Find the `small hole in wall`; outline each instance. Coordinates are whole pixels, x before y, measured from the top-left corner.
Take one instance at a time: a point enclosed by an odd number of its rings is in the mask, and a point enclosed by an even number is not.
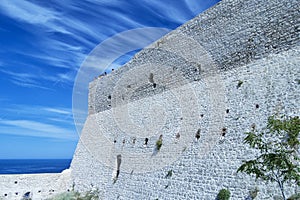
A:
[[[195,71],[196,72],[197,72],[197,68],[193,70]]]
[[[199,140],[201,135],[200,134],[201,131],[202,130],[198,129],[195,136],[198,142],[198,140]]]
[[[18,195],[18,192],[16,192],[15,195]]]
[[[229,113],[229,109],[226,109],[226,113]]]
[[[39,190],[38,193],[41,193],[41,190]]]
[[[4,194],[4,196],[7,196],[7,194]]]
[[[257,104],[255,106],[257,110],[259,107],[259,105]]]
[[[112,142],[116,143],[118,141],[115,140]]]
[[[122,142],[124,145],[126,141],[125,140],[124,138]]]
[[[200,117],[203,118],[204,116],[204,114],[201,114]]]
[[[226,134],[227,129],[224,127],[222,130],[222,136],[224,137]]]
[[[241,80],[239,80],[237,85],[237,89],[241,87],[243,83],[243,81]]]
[[[173,170],[169,170],[166,175],[165,178],[169,178],[172,177],[173,173]]]
[[[22,200],[23,199],[29,199],[31,195],[31,192],[26,192],[23,196]]]
[[[13,183],[17,184],[19,182],[16,181]]]
[[[153,88],[156,88],[157,84],[155,83],[153,83]]]
[[[109,94],[108,99],[111,99],[111,95],[110,96]]]
[[[132,138],[134,139],[132,141],[134,145],[136,142],[136,138]]]
[[[148,138],[145,138],[144,145],[147,145],[149,140]]]

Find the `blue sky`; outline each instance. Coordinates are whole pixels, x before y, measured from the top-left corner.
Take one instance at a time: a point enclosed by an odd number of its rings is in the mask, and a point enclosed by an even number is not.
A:
[[[156,27],[174,29],[219,1],[219,0],[86,0],[79,1],[69,0],[51,0],[47,1],[33,0],[1,0],[0,9],[0,92],[0,159],[29,158],[72,158],[78,139],[78,134],[74,125],[72,109],[72,90],[76,75],[83,61],[94,48],[103,41],[121,32],[137,28]],[[128,60],[133,53],[129,57],[125,55],[115,63],[117,67]]]

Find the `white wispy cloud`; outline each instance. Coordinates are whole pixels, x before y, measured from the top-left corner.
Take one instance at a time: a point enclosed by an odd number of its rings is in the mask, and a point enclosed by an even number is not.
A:
[[[8,118],[11,118],[16,116],[16,114],[32,119],[39,119],[43,118],[45,119],[50,118],[54,118],[68,120],[71,122],[73,121],[72,117],[73,113],[71,108],[61,107],[38,106],[33,105],[15,104],[11,104],[8,106],[0,108],[0,112],[8,114]]]
[[[47,123],[53,123],[53,121],[62,126],[71,130],[75,128],[74,127],[73,113],[71,108],[59,107],[38,106],[30,105],[16,104],[12,104],[0,108],[0,113],[2,113],[2,116],[3,120],[12,120],[19,119],[41,121]]]
[[[1,120],[0,123],[0,133],[5,134],[21,135],[32,136],[42,137],[63,139],[76,140],[78,135],[74,132],[70,131],[70,130],[56,125],[44,123],[36,121],[26,120]]]
[[[16,20],[45,27],[47,27],[51,30],[55,30],[55,31],[67,34],[71,34],[70,33],[62,27],[54,23],[55,20],[60,19],[60,14],[57,12],[48,8],[43,7],[33,3],[32,2],[16,0],[2,0],[0,8],[1,11],[12,18],[16,19]]]
[[[16,20],[37,26],[41,27],[46,28],[47,32],[55,32],[64,34],[74,38],[86,44],[88,43],[94,45],[94,44],[87,40],[82,37],[77,36],[82,34],[89,35],[90,38],[96,38],[100,39],[101,34],[95,32],[95,27],[81,21],[77,20],[77,18],[73,16],[66,16],[63,12],[59,12],[51,8],[42,6],[32,2],[15,0],[2,0],[0,7],[1,11],[8,16]],[[63,45],[67,45],[70,49],[79,48],[77,47],[72,47],[65,43],[61,43]],[[63,6],[67,6],[64,2]],[[52,44],[54,47],[56,46]]]
[[[56,18],[57,18],[55,13],[50,11],[49,10],[37,5],[27,1],[9,0],[2,0],[2,3],[0,9],[6,13],[8,15],[16,19],[24,21],[31,23],[35,23],[44,24]]]
[[[12,83],[19,86],[30,88],[37,88],[41,89],[52,90],[49,86],[49,84],[47,84],[47,86],[42,83],[44,81],[49,81],[54,85],[58,84],[56,83],[61,83],[69,85],[72,84],[75,78],[75,73],[76,72],[72,71],[65,73],[58,73],[54,75],[41,74],[33,73],[23,73],[6,70],[1,70],[0,68],[0,73],[2,73],[6,74],[10,81]]]
[[[41,109],[43,109],[43,110],[55,113],[66,115],[72,115],[72,113],[70,109],[62,108],[52,108],[46,107]]]
[[[11,76],[17,81],[24,81],[28,83],[35,83],[34,79],[36,78],[36,75],[28,73],[17,73],[12,71],[4,70],[0,70],[0,72],[4,73]]]
[[[17,104],[13,104],[6,107],[0,108],[0,113],[4,113],[3,114],[0,119],[0,134],[11,134],[16,135],[31,136],[53,138],[61,139],[74,140],[78,139],[78,135],[74,125],[73,116],[71,108],[61,107],[38,106],[30,105]]]
[[[52,90],[51,88],[45,87],[38,84],[31,83],[27,83],[23,81],[22,82],[13,80],[11,80],[12,83],[19,86],[29,88],[35,88],[47,90]]]
[[[35,74],[31,73],[17,73],[12,71],[4,70],[0,70],[0,73],[5,73],[3,74],[9,75],[10,79],[9,79],[13,84],[24,87],[31,88],[39,88],[41,89],[52,90],[48,87],[46,87],[40,84],[38,80],[40,77]]]
[[[71,72],[67,73],[63,73],[57,74],[57,76],[60,82],[73,82],[75,78],[75,74]]]
[[[94,27],[88,23],[78,20],[76,16],[67,16],[64,12],[56,10],[54,7],[46,7],[41,4],[27,1],[11,0],[3,0],[0,5],[0,12],[11,18],[20,22],[28,24],[32,26],[22,26],[27,32],[33,30],[40,30],[36,32],[31,32],[31,34],[35,35],[35,41],[30,43],[31,48],[23,49],[13,49],[14,53],[34,59],[37,59],[51,67],[69,69],[73,71],[77,70],[87,53],[86,47],[92,47],[96,44],[86,38],[96,38],[100,41],[100,34],[96,32]],[[19,85],[26,87],[38,86],[36,84],[25,81],[19,83],[15,81],[13,82]],[[59,82],[68,81],[66,82],[74,81],[60,74],[59,73],[54,82],[61,78]],[[63,34],[64,38],[54,36],[51,32]],[[49,79],[54,79],[52,74]],[[36,66],[42,69],[41,66]],[[37,52],[36,49],[40,49]]]
[[[53,118],[49,117],[51,118],[45,118],[48,120],[52,122],[57,122],[62,123],[68,125],[74,125],[74,121],[73,120],[69,120],[67,117],[67,119],[63,118]]]

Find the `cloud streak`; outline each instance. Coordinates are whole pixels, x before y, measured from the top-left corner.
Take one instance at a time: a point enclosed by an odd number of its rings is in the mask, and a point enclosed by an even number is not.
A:
[[[62,83],[67,85],[71,85],[73,82],[75,77],[75,73],[71,71],[66,73],[58,73],[53,76],[53,75],[40,74],[34,73],[25,73],[17,72],[6,70],[0,70],[0,73],[6,74],[10,82],[16,85],[29,88],[36,88],[49,90],[53,90],[48,83],[46,84],[42,83],[44,82],[52,82],[52,85],[55,85],[59,83]]]
[[[72,113],[70,109],[60,108],[52,108],[47,107],[43,108],[43,110],[54,113],[66,115],[72,115]]]
[[[15,135],[30,136],[51,138],[64,139],[73,141],[78,139],[78,135],[74,126],[71,109],[67,108],[59,107],[36,106],[26,105],[12,105],[8,108],[1,108],[0,113],[7,113],[1,116],[0,121],[0,134],[10,134]]]
[[[11,82],[12,83],[19,86],[30,88],[37,88],[42,89],[51,90],[50,88],[42,86],[38,81],[39,77],[33,74],[27,73],[17,73],[12,71],[4,70],[0,70],[0,73],[3,73],[9,76],[10,77],[9,79]]]
[[[72,33],[66,30],[63,26],[59,26],[56,22],[58,20],[62,19],[63,16],[58,12],[48,7],[48,8],[39,5],[28,1],[8,0],[2,0],[1,7],[0,5],[0,10],[6,14],[8,16],[16,20],[30,24],[40,26],[44,28],[47,28],[47,30],[53,32],[53,31],[71,35]]]
[[[78,139],[77,134],[65,128],[60,127],[52,124],[37,122],[39,121],[23,120],[1,120],[0,123],[1,124],[0,129],[0,133],[5,134],[22,135],[40,137],[52,138],[61,139],[75,140]]]

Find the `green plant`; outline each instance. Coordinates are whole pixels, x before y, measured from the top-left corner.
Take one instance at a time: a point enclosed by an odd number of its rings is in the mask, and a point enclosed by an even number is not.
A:
[[[300,200],[300,193],[296,193],[298,194],[295,194],[289,197],[287,200]]]
[[[227,189],[221,189],[218,194],[217,196],[217,200],[229,200],[230,196],[230,191]]]
[[[156,142],[156,148],[158,152],[162,146],[162,138],[160,137]]]
[[[94,190],[90,191],[84,194],[83,198],[81,199],[84,200],[98,200],[99,198],[99,191],[97,190]]]
[[[252,148],[257,149],[260,153],[255,159],[246,161],[238,168],[237,172],[244,172],[249,175],[252,174],[256,176],[256,179],[261,179],[265,181],[276,182],[280,189],[283,199],[286,200],[284,183],[295,183],[300,187],[300,179],[299,154],[298,150],[300,142],[299,139],[300,125],[300,121],[299,117],[287,117],[277,118],[274,116],[269,117],[267,126],[260,132],[255,129],[247,133],[244,142]]]
[[[161,150],[160,149],[162,145],[162,140],[158,140],[156,143],[157,150]]]
[[[52,198],[48,199],[49,200],[98,200],[99,198],[99,191],[97,190],[92,190],[87,192],[80,194],[82,193],[72,191],[70,192],[66,192],[59,194]]]
[[[70,192],[66,192],[58,194],[52,198],[48,199],[49,200],[77,200],[80,195],[78,192],[73,192],[74,191]]]

